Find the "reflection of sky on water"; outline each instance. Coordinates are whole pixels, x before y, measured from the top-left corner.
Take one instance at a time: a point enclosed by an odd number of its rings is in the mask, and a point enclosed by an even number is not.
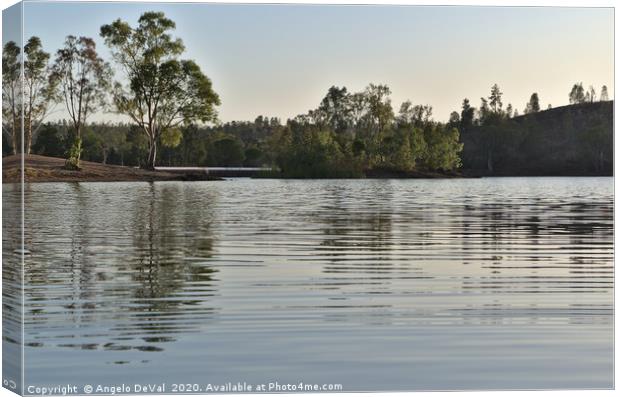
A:
[[[284,380],[348,383],[349,390],[398,390],[498,388],[610,387],[611,383],[613,267],[612,178],[503,178],[472,180],[413,180],[313,181],[241,180],[212,183],[143,183],[30,184],[26,188],[28,257],[26,263],[26,347],[27,383],[73,381],[167,381],[241,381],[264,382],[276,376]],[[53,366],[66,371],[67,380],[48,370]],[[54,359],[59,353],[68,358],[60,364]]]

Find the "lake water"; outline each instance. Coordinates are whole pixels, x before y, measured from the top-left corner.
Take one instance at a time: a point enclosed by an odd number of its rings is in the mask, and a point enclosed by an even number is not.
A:
[[[75,384],[128,385],[166,382],[168,393],[173,383],[272,383],[341,384],[344,391],[590,388],[613,387],[613,178],[488,178],[452,180],[264,180],[238,179],[216,182],[101,183],[40,183],[25,186],[26,230],[24,337],[25,385]],[[18,271],[7,264],[17,262],[16,240],[9,236],[18,224],[4,212],[5,291],[15,291]],[[18,207],[17,185],[3,185],[5,212]],[[5,319],[16,308],[17,301],[5,300]],[[19,351],[13,342],[5,337],[4,346]]]

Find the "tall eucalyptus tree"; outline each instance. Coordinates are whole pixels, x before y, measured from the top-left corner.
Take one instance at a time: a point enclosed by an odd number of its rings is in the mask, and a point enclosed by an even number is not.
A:
[[[107,91],[112,72],[108,64],[97,54],[95,42],[91,38],[83,37],[67,36],[63,47],[58,50],[51,78],[59,85],[59,100],[64,103],[72,123],[75,136],[75,140],[67,159],[66,166],[72,169],[78,169],[82,150],[82,130],[90,115],[105,106]]]
[[[179,59],[185,49],[181,39],[172,37],[170,33],[176,25],[161,12],[146,12],[139,18],[137,27],[131,27],[128,23],[118,19],[112,23],[101,27],[100,33],[111,50],[114,58],[125,74],[127,79],[126,84],[116,83],[113,92],[114,103],[117,111],[130,117],[147,136],[149,147],[146,168],[154,168],[157,160],[157,148],[163,136],[170,130],[199,121],[204,123],[217,121],[217,115],[215,106],[220,104],[218,95],[213,91],[211,81],[194,61]]]

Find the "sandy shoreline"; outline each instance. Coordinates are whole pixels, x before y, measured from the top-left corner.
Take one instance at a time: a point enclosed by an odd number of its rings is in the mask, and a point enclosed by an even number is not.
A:
[[[25,164],[25,182],[110,182],[133,181],[158,181],[215,180],[220,179],[197,173],[176,173],[160,171],[152,171],[131,167],[104,164],[86,161],[81,162],[82,171],[64,170],[65,159],[36,155],[27,155],[24,160]],[[2,158],[2,183],[13,183],[20,182],[21,176],[21,156],[15,155]]]

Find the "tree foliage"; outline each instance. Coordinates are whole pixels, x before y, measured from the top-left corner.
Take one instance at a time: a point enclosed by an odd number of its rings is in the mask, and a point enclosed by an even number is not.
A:
[[[491,109],[496,113],[500,111],[501,111],[502,107],[503,104],[501,99],[503,94],[500,90],[498,84],[494,84],[491,89],[491,94],[488,99],[489,99],[489,104]]]
[[[528,102],[524,111],[525,114],[540,112],[540,106],[538,94],[536,92],[531,95],[529,102],[528,100]]]
[[[609,100],[609,96],[607,86],[605,85],[603,85],[601,89],[600,100],[601,101],[607,101]]]
[[[21,48],[13,41],[9,41],[3,46],[2,61],[2,127],[4,136],[6,136],[12,147],[13,154],[17,154],[20,150],[21,140],[22,94],[21,67]]]
[[[578,83],[574,84],[569,94],[569,103],[572,104],[577,104],[584,103],[586,100],[585,92],[582,83]]]
[[[32,36],[28,41],[24,47],[24,80],[23,85],[24,117],[24,149],[26,154],[30,154],[33,141],[37,138],[35,135],[48,112],[52,104],[55,93],[56,81],[50,77],[51,69],[48,63],[50,56],[47,52],[43,51],[41,41],[38,37]]]
[[[475,115],[475,108],[470,105],[469,99],[465,98],[462,103],[460,126],[461,133],[466,133],[470,130],[474,123]]]

